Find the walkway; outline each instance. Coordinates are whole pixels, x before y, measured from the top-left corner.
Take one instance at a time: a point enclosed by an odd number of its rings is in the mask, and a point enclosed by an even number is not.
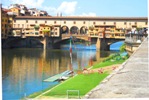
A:
[[[149,98],[149,75],[148,58],[148,41],[146,38],[145,40],[133,54],[130,58],[117,69],[109,76],[100,84],[88,93],[84,98],[90,98],[88,99],[97,98]]]

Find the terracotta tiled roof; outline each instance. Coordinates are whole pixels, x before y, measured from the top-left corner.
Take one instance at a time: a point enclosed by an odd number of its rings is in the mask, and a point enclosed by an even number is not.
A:
[[[48,20],[52,19],[51,20],[55,19],[56,20],[60,19],[71,20],[148,20],[148,18],[146,17],[99,17],[101,16],[95,17],[89,17],[83,16],[85,17],[81,16],[35,16],[37,17],[33,16],[17,16],[16,19],[50,19]]]

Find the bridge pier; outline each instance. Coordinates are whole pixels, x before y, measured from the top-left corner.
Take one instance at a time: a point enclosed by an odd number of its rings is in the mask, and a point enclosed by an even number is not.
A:
[[[97,38],[96,47],[97,52],[98,51],[102,50],[100,51],[106,50],[104,51],[109,51],[110,49],[110,47],[107,42],[105,38]]]

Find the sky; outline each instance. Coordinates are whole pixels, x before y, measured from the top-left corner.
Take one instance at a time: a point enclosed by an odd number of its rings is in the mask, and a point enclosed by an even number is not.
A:
[[[56,16],[58,12],[60,14],[61,12],[63,16],[98,16],[115,17],[147,17],[148,15],[148,0],[1,0],[1,2],[4,8],[9,8],[7,7],[11,4],[19,3],[17,4],[23,4],[27,6],[27,8],[36,8],[38,9],[47,11],[49,15]]]

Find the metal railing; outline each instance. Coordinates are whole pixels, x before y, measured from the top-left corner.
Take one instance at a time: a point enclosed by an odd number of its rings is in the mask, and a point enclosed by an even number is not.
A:
[[[149,35],[147,34],[136,34],[128,33],[130,34],[125,34],[125,42],[130,43],[140,43]]]

